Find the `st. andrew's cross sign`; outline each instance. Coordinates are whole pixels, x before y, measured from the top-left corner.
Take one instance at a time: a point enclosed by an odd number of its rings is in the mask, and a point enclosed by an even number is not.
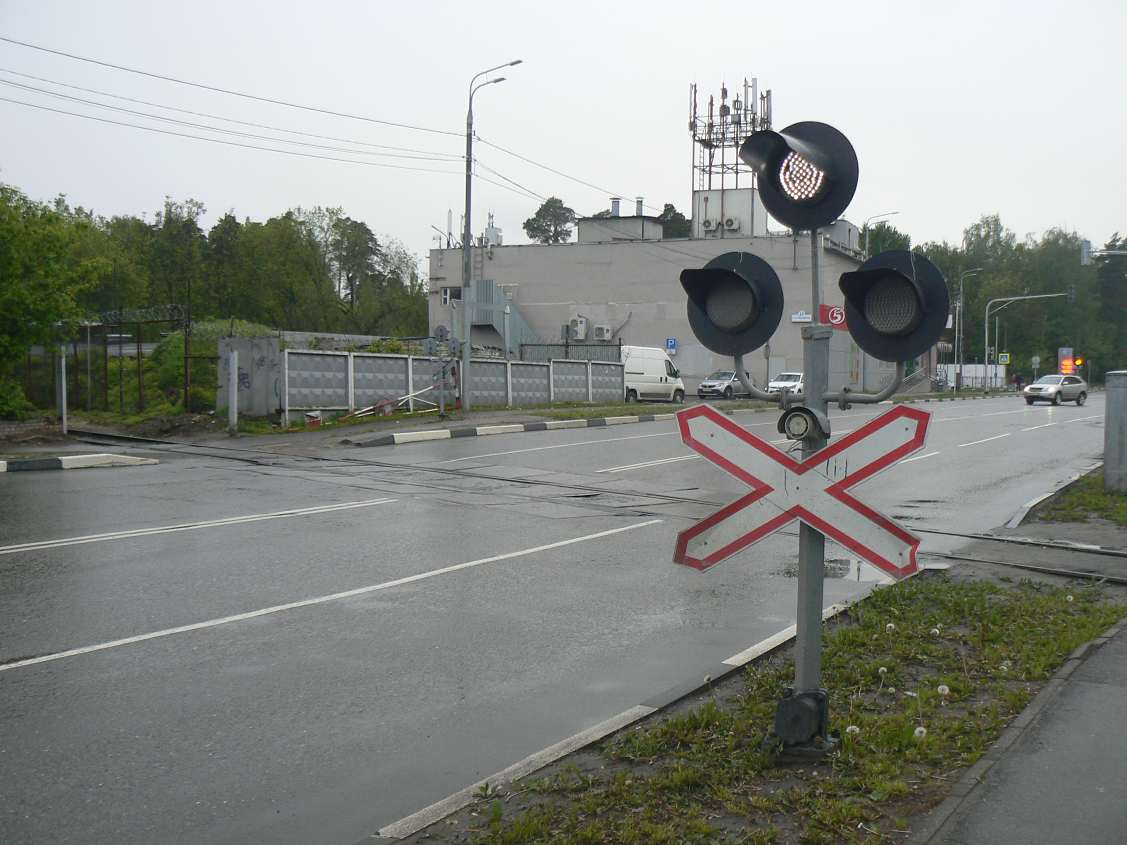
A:
[[[804,522],[896,579],[917,572],[916,554],[921,540],[850,494],[849,489],[923,447],[931,414],[900,405],[833,443],[799,461],[741,427],[709,405],[700,405],[678,412],[677,417],[683,443],[752,488],[750,492],[679,534],[673,561],[704,571],[797,519]]]

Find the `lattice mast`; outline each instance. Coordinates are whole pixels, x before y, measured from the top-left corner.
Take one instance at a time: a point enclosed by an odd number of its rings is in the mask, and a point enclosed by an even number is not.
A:
[[[726,84],[722,83],[718,105],[714,96],[709,94],[706,111],[701,112],[698,103],[698,86],[694,83],[690,85],[689,130],[693,140],[692,161],[692,190],[739,188],[742,175],[745,187],[755,187],[754,171],[739,159],[738,151],[745,138],[753,132],[771,128],[771,90],[759,94],[757,78],[743,80],[742,92],[729,101],[729,93]]]

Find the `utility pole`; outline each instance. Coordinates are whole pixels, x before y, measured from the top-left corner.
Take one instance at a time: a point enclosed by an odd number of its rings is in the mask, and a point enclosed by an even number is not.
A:
[[[463,239],[463,268],[462,291],[463,322],[464,330],[460,384],[463,411],[468,411],[471,405],[470,390],[470,372],[472,328],[472,282],[471,278],[472,264],[472,231],[471,227],[472,187],[473,97],[480,88],[505,81],[504,76],[476,84],[477,80],[482,76],[505,67],[514,66],[522,63],[521,58],[478,72],[471,80],[469,89],[466,128],[465,174],[465,205]]]

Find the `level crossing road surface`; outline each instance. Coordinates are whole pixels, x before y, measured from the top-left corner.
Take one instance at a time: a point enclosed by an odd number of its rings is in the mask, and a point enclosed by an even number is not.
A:
[[[152,446],[161,464],[123,469],[8,474],[0,481],[0,842],[202,842],[351,843],[541,749],[610,718],[791,625],[794,619],[797,547],[793,525],[704,574],[670,563],[677,533],[747,489],[682,445],[673,421],[437,441],[397,447],[299,446],[282,438],[241,439],[197,446]],[[927,446],[853,492],[924,536],[920,560],[960,548],[965,534],[995,529],[1022,507],[1100,460],[1104,399],[1098,393],[1084,406],[1026,406],[1016,397],[933,404]],[[857,596],[882,576],[830,542],[826,605]],[[858,406],[831,416],[835,437],[854,429],[889,407]],[[738,414],[735,421],[762,436],[779,441],[774,413]]]

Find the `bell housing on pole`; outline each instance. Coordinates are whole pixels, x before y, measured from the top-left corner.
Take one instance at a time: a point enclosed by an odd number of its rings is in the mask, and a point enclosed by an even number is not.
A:
[[[707,349],[722,355],[743,355],[764,345],[776,330],[782,317],[783,293],[779,277],[766,261],[750,253],[729,252],[712,259],[703,268],[682,270],[680,281],[688,296],[687,305],[688,320],[694,334]]]
[[[907,250],[887,250],[867,260],[858,270],[842,274],[838,283],[845,300],[848,330],[860,348],[877,359],[890,362],[908,361],[922,354],[935,344],[945,329],[950,305],[946,282],[938,268],[923,255]]]
[[[815,230],[836,220],[852,200],[858,183],[858,160],[852,144],[839,130],[825,123],[808,121],[793,124],[780,131],[764,130],[753,133],[744,140],[739,152],[740,158],[757,172],[760,196],[766,209],[775,219],[794,230]]]

